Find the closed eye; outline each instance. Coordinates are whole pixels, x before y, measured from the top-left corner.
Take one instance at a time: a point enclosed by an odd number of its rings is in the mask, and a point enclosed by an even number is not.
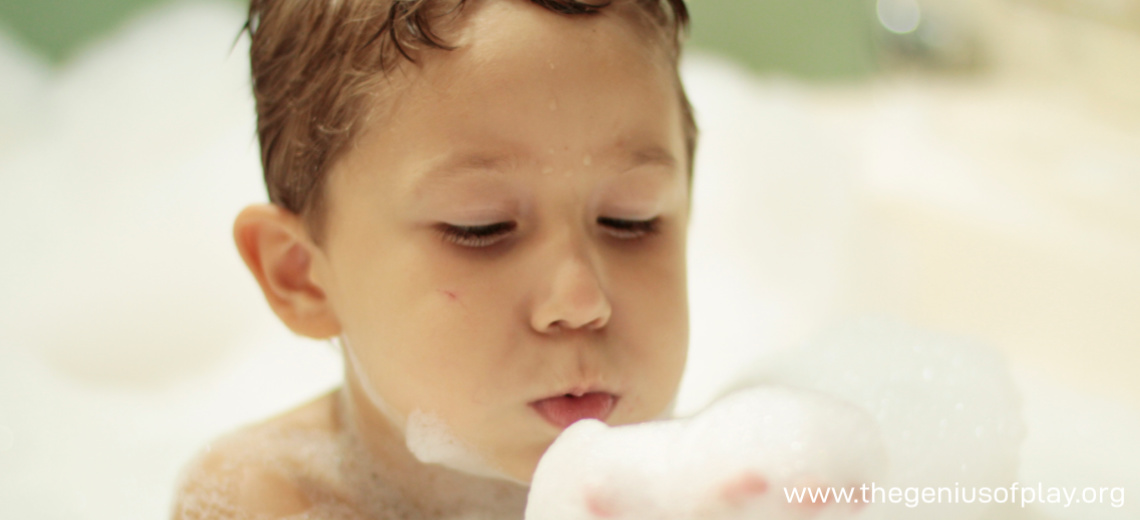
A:
[[[461,246],[477,248],[490,246],[504,238],[517,227],[515,222],[501,222],[486,225],[474,226],[460,226],[448,224],[440,224],[438,227],[443,236],[444,240]]]
[[[659,231],[659,217],[647,220],[628,220],[605,217],[599,217],[597,221],[605,230],[610,235],[620,239],[634,239],[643,238],[655,234]]]

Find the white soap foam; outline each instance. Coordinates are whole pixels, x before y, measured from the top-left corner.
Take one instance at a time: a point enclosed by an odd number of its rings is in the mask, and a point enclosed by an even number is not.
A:
[[[408,450],[420,461],[429,464],[437,464],[476,476],[509,480],[513,480],[479,454],[476,449],[456,436],[450,426],[437,414],[416,409],[412,411],[408,419],[405,437]]]
[[[403,435],[408,450],[420,461],[427,464],[436,464],[475,476],[506,480],[519,483],[492,464],[472,446],[455,435],[452,428],[438,413],[418,409],[411,411],[406,418],[382,398],[363,369],[359,359],[349,344],[346,337],[334,338],[334,343],[338,343],[346,358],[357,381],[371,404]]]
[[[610,428],[599,422],[582,421],[567,429],[545,454],[536,471],[527,512],[527,520],[569,520],[590,518],[599,509],[621,518],[694,519],[761,518],[774,519],[799,517],[782,496],[782,486],[856,486],[873,483],[881,487],[1005,487],[1017,480],[1018,454],[1024,434],[1019,398],[1003,360],[996,350],[981,344],[884,321],[867,320],[838,328],[821,340],[767,361],[726,395],[690,419]],[[857,512],[828,506],[815,518],[938,519],[964,520],[1002,517],[1009,512],[998,506],[975,504],[924,504],[918,509],[878,503]],[[722,492],[749,474],[761,476],[779,500],[754,496],[734,505]]]
[[[757,387],[724,398],[691,419],[652,422],[611,428],[596,420],[579,421],[566,430],[549,449],[540,462],[533,481],[526,512],[526,520],[574,520],[610,515],[616,518],[695,519],[793,518],[802,511],[788,505],[782,493],[782,486],[810,485],[847,486],[881,477],[887,461],[874,420],[862,410],[834,398],[814,392],[778,387]],[[817,518],[828,518],[855,512],[847,506],[824,509]],[[757,492],[755,485],[767,486],[766,491]]]
[[[487,467],[471,459],[473,452],[466,450],[463,443],[450,434],[445,422],[432,414],[416,410],[409,414],[409,448],[418,459],[427,464],[413,474],[393,468],[375,457],[362,445],[351,417],[344,417],[345,429],[340,436],[340,474],[359,509],[369,518],[414,518],[428,520],[492,520],[518,517],[526,502],[526,487],[497,478],[484,478],[475,474],[488,472]],[[414,490],[418,497],[412,499],[394,491],[393,483],[398,482]]]

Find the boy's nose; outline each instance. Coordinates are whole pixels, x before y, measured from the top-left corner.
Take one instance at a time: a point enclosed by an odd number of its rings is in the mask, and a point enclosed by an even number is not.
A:
[[[532,328],[541,333],[556,333],[569,330],[597,330],[606,326],[612,313],[612,309],[596,270],[587,259],[577,255],[570,255],[562,258],[553,265],[554,269],[546,287],[546,294],[541,294],[532,314]]]

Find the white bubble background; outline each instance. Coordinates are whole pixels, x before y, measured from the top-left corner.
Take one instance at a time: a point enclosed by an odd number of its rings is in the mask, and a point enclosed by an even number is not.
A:
[[[1124,486],[1126,506],[1043,507],[1017,514],[1049,519],[1138,519],[1140,410],[1140,254],[1140,125],[1136,103],[1116,103],[1140,52],[1135,34],[1052,20],[1021,17],[1054,31],[1068,30],[1089,64],[1071,82],[1055,57],[1040,62],[1011,50],[994,60],[1013,73],[976,80],[907,78],[825,88],[779,78],[758,78],[730,63],[693,52],[682,69],[702,127],[691,232],[692,355],[677,411],[695,411],[755,360],[814,338],[837,322],[868,314],[889,316],[918,327],[972,337],[1005,353],[1017,384],[1027,430],[1018,479],[1058,486]],[[340,362],[332,346],[296,339],[275,322],[229,241],[232,216],[247,202],[263,200],[243,39],[233,45],[242,17],[231,5],[185,4],[150,12],[59,67],[51,67],[0,32],[0,413],[0,518],[117,520],[167,517],[178,471],[207,441],[234,427],[299,404],[340,381]],[[1035,44],[1053,40],[1018,25],[1010,39]],[[1101,48],[1129,49],[1112,63]]]

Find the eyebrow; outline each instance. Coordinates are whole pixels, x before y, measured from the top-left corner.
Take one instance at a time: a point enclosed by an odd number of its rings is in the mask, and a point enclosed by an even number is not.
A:
[[[658,146],[650,146],[633,150],[629,169],[647,165],[662,166],[667,167],[672,172],[676,170],[677,160],[668,150]]]
[[[409,192],[415,196],[422,194],[425,189],[432,184],[475,173],[499,173],[517,167],[517,156],[510,154],[461,153],[446,155],[441,159],[431,162],[426,166],[415,173],[409,181]]]
[[[416,173],[410,181],[411,193],[420,194],[429,184],[475,173],[488,173],[495,174],[519,168],[523,156],[511,153],[490,154],[486,153],[469,153],[459,152],[434,162]],[[671,152],[660,146],[647,146],[631,149],[619,145],[602,156],[624,156],[629,158],[625,161],[615,161],[622,165],[624,172],[643,166],[660,166],[665,168],[669,175],[676,173],[678,161]]]

